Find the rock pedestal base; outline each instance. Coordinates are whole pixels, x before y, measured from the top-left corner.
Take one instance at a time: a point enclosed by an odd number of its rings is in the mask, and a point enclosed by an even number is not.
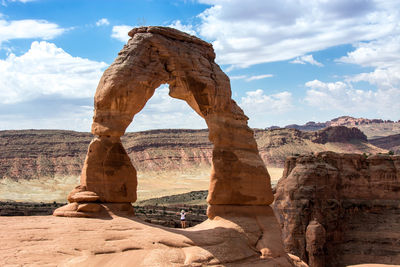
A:
[[[103,203],[85,202],[81,203],[73,202],[57,209],[53,213],[54,216],[65,217],[74,217],[97,218],[112,218],[113,216],[128,217],[134,217],[134,209],[130,203]]]

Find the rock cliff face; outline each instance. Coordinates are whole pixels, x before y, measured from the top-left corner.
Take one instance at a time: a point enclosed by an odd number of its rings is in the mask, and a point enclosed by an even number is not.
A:
[[[20,130],[16,131],[0,131],[0,178],[6,177],[14,180],[71,175],[76,177],[80,174],[88,147],[93,136],[89,133],[58,130]],[[133,164],[138,171],[146,172],[147,171],[184,170],[188,168],[204,167],[209,168],[211,164],[212,154],[212,145],[208,139],[208,130],[196,130],[170,129],[168,130],[155,130],[125,134],[121,139],[124,146]]]
[[[286,157],[294,155],[316,153],[324,151],[332,151],[340,153],[365,153],[369,154],[386,153],[387,150],[375,147],[368,143],[365,135],[358,128],[349,128],[342,126],[330,127],[317,131],[302,131],[295,129],[256,130],[255,135],[258,145],[261,157],[268,166],[283,166],[285,161]]]
[[[61,176],[78,176],[82,168],[87,148],[92,137],[90,133],[56,130],[20,130],[16,131],[0,131],[0,178],[7,177],[14,180]],[[172,170],[176,171],[201,168],[207,169],[211,167],[212,155],[212,145],[208,138],[208,130],[197,130],[169,129],[167,130],[155,130],[131,133],[126,133],[121,140],[134,166],[139,172]],[[307,154],[330,150],[337,152],[374,154],[387,152],[384,140],[377,145],[383,148],[374,147],[361,139],[357,139],[358,133],[351,135],[351,130],[347,128],[346,139],[330,135],[328,142],[324,144],[314,142],[326,135],[323,130],[316,133],[299,131],[294,129],[255,130],[255,137],[262,159],[268,166],[283,167],[286,157],[296,154]],[[340,138],[341,142],[330,142]],[[340,134],[340,130],[334,132]]]
[[[325,144],[329,142],[340,142],[344,143],[350,141],[356,141],[367,142],[367,136],[358,129],[356,128],[348,128],[344,126],[340,126],[334,127],[330,126],[320,131],[319,131],[312,137],[312,141],[315,143]]]
[[[283,239],[287,251],[300,257],[312,266],[345,266],[350,264],[371,263],[399,264],[400,257],[400,156],[375,155],[367,158],[361,155],[353,154],[339,154],[331,152],[323,152],[315,155],[293,157],[287,158],[283,175],[276,188],[274,208],[283,231]]]
[[[392,135],[385,137],[378,138],[370,141],[370,143],[377,147],[378,147],[392,151],[393,151],[394,154],[400,154],[400,134],[396,134],[398,135]]]

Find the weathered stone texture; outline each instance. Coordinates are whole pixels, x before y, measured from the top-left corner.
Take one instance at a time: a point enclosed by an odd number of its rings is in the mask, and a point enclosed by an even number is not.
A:
[[[209,140],[213,143],[212,167],[208,200],[209,205],[270,205],[273,200],[269,175],[263,161],[259,155],[253,132],[247,125],[248,119],[240,108],[232,99],[229,79],[214,61],[215,54],[211,45],[195,37],[174,29],[162,27],[140,27],[133,30],[128,34],[132,37],[120,52],[116,60],[104,73],[97,88],[95,96],[95,108],[92,127],[92,133],[97,136],[90,145],[81,176],[81,185],[68,196],[70,201],[84,201],[83,196],[93,196],[82,192],[94,192],[100,202],[134,202],[136,198],[136,189],[137,183],[136,172],[120,142],[120,138],[134,118],[152,96],[157,87],[165,83],[169,84],[170,96],[186,101],[207,123],[209,130]],[[79,192],[80,196],[73,196]]]
[[[284,244],[288,252],[292,253],[309,262],[310,266],[346,266],[351,264],[370,263],[396,264],[400,262],[400,156],[378,155],[367,157],[357,154],[339,154],[331,152],[322,152],[314,155],[291,157],[287,159],[283,175],[276,188],[274,207],[278,220],[281,224]]]

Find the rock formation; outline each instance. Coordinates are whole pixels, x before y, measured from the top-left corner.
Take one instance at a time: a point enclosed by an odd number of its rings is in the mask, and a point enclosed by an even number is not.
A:
[[[368,139],[372,139],[378,137],[386,136],[400,133],[400,120],[395,122],[391,120],[373,119],[360,118],[356,118],[348,116],[340,116],[342,117],[335,118],[329,121],[323,122],[316,122],[310,121],[303,125],[299,125],[295,124],[285,126],[284,128],[289,128],[296,129],[304,131],[314,131],[322,129],[328,127],[343,126],[349,127],[357,127],[367,135]]]
[[[367,142],[367,136],[362,132],[358,129],[354,127],[353,128],[349,128],[344,126],[330,126],[326,128],[315,133],[312,139],[313,142],[316,143],[324,144],[330,142],[343,142],[343,143],[351,141],[356,141]]]
[[[135,239],[135,244],[152,242],[153,246],[129,248],[129,250],[148,250],[137,252],[130,252],[131,265],[139,266],[160,265],[170,266],[218,264],[243,260],[256,256],[256,264],[267,266],[293,266],[292,261],[284,251],[280,236],[280,230],[270,206],[273,200],[269,174],[259,154],[252,130],[247,125],[247,117],[232,99],[229,79],[214,61],[215,55],[211,45],[197,38],[173,29],[161,27],[141,27],[129,31],[131,38],[119,54],[118,58],[104,73],[99,83],[95,97],[95,108],[92,129],[92,133],[96,136],[90,144],[81,175],[81,183],[68,196],[69,204],[56,210],[53,215],[70,217],[127,216],[132,219],[133,210],[130,202],[136,202],[137,172],[132,165],[120,139],[136,114],[141,110],[157,88],[164,83],[169,83],[170,96],[184,100],[206,121],[209,129],[209,139],[213,145],[212,170],[209,189],[207,214],[209,219],[188,232],[189,239],[181,238],[187,232],[181,232],[181,236],[160,233],[154,236],[144,235]],[[73,262],[78,266],[97,265],[104,261],[98,258]],[[108,265],[124,265],[122,254],[117,257],[107,259]],[[168,251],[164,246],[174,248]]]
[[[70,131],[56,130],[9,130],[0,132],[0,179],[7,178],[14,180],[27,180],[40,178],[51,179],[55,177],[78,176],[81,172],[87,151],[88,146],[93,138],[93,134]],[[155,171],[185,171],[191,169],[209,169],[212,161],[212,145],[208,138],[208,130],[165,129],[126,133],[121,139],[123,145],[137,171],[142,174]],[[316,133],[299,131],[294,129],[282,129],[268,130],[254,129],[255,137],[261,157],[266,165],[283,168],[286,157],[297,153],[301,154],[314,153],[329,150],[340,153],[364,153],[368,154],[387,153],[386,149],[400,152],[399,144],[400,138],[395,139],[387,147],[388,141],[375,139],[380,142],[372,143],[382,148],[377,148],[357,137],[350,129],[346,128],[347,133],[343,131],[336,131],[328,134],[326,129]],[[316,144],[314,140],[325,140],[324,135],[329,135],[328,144]],[[60,196],[57,201],[63,201],[64,196]],[[332,140],[343,140],[333,144]]]
[[[400,154],[400,134],[395,134],[397,135],[392,135],[384,137],[374,139],[370,141],[370,143],[377,147],[383,148],[393,152],[395,154]]]
[[[285,163],[285,169],[283,175],[276,188],[274,209],[283,231],[283,239],[286,250],[291,253],[298,256],[312,266],[345,266],[353,264],[368,263],[399,264],[400,260],[400,156],[377,155],[368,157],[358,154],[339,154],[331,152],[322,152],[315,155],[289,157]]]
[[[121,143],[120,138],[137,113],[142,109],[158,87],[165,82],[169,84],[170,96],[186,101],[207,123],[209,130],[209,138],[213,145],[212,169],[208,200],[210,211],[217,205],[270,205],[273,200],[269,175],[263,162],[259,155],[252,131],[247,125],[248,119],[238,105],[232,100],[229,79],[214,61],[215,55],[211,45],[195,37],[170,28],[160,27],[140,27],[130,31],[128,35],[132,37],[120,52],[116,60],[104,73],[97,88],[95,96],[95,108],[92,127],[92,133],[97,136],[90,144],[81,176],[81,184],[69,196],[70,205],[56,210],[54,214],[60,216],[71,216],[75,210],[78,217],[86,212],[76,210],[84,203],[102,202],[100,203],[127,203],[136,201],[137,180],[135,168],[131,165],[128,156]],[[92,216],[91,210],[84,215]]]
[[[280,229],[270,207],[265,207],[263,216],[233,217],[229,215],[208,220],[189,229],[174,229],[146,223],[136,218],[116,217],[109,219],[63,218],[52,216],[0,217],[0,242],[1,246],[0,255],[0,266],[117,266],[121,267],[128,266],[142,267],[153,266],[252,266],[274,267],[298,266],[306,267],[298,259],[293,265],[285,254],[280,237]]]

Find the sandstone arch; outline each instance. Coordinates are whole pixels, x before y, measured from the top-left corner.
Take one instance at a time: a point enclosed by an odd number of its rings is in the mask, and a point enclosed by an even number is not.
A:
[[[65,216],[91,216],[99,211],[101,207],[93,202],[108,203],[108,208],[125,209],[130,212],[130,205],[123,204],[136,201],[136,190],[137,184],[136,171],[122,145],[120,139],[128,126],[161,84],[168,83],[172,97],[184,100],[206,121],[209,129],[209,138],[214,146],[209,192],[207,200],[211,208],[208,216],[212,216],[226,205],[248,205],[255,206],[272,204],[273,199],[269,175],[265,166],[259,155],[253,132],[247,125],[248,119],[238,105],[232,99],[229,79],[214,61],[215,54],[211,45],[195,37],[171,28],[161,27],[139,27],[128,32],[131,38],[118,55],[117,59],[104,73],[97,88],[95,98],[95,108],[91,133],[98,136],[91,142],[82,172],[80,185],[70,193],[68,199],[71,204],[55,211],[54,215]]]

